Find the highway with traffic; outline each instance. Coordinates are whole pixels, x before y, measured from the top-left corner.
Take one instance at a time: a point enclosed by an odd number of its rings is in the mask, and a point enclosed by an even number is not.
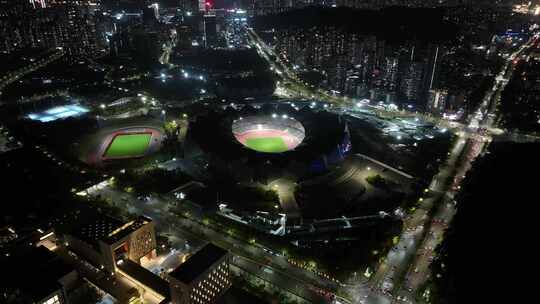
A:
[[[492,139],[486,131],[502,132],[496,128],[497,116],[497,104],[513,72],[517,60],[533,47],[538,46],[538,36],[537,34],[508,57],[506,62],[495,80],[493,87],[487,93],[467,124],[459,124],[436,118],[437,123],[453,128],[458,137],[448,154],[446,162],[442,164],[438,173],[433,178],[430,185],[424,192],[424,197],[420,198],[418,208],[404,220],[404,229],[398,242],[388,254],[367,283],[364,278],[353,278],[343,286],[343,293],[349,295],[352,302],[373,304],[386,303],[415,303],[419,290],[431,275],[429,266],[435,257],[434,250],[444,238],[444,233],[456,211],[456,202],[454,198],[467,172],[471,169],[472,163],[486,148]],[[261,56],[268,61],[272,69],[280,76],[281,81],[289,83],[296,90],[289,90],[279,86],[280,91],[290,96],[299,92],[299,97],[318,99],[329,102],[340,102],[339,97],[327,95],[319,89],[315,90],[304,83],[288,68],[274,52],[254,31],[248,31],[251,44],[256,48]],[[409,113],[418,117],[418,113]],[[344,97],[341,102],[348,100]]]
[[[491,139],[484,136],[474,137],[464,137],[462,133],[449,153],[449,157],[426,191],[426,197],[421,198],[420,207],[405,221],[404,230],[399,243],[388,255],[369,284],[370,294],[359,303],[415,303],[418,295],[419,290],[431,275],[429,266],[435,257],[434,251],[443,239],[445,231],[452,219],[456,211],[457,202],[453,199],[459,190],[461,183],[472,166],[473,161],[484,152]],[[497,120],[496,115],[497,106],[500,96],[513,72],[515,64],[514,60],[532,47],[537,45],[537,36],[535,36],[510,56],[496,80],[492,89],[488,92],[468,125],[470,132],[480,132],[484,129],[492,128]]]
[[[140,199],[133,194],[127,193],[112,186],[109,179],[99,186],[88,190],[86,195],[99,196],[131,214],[148,216],[154,220],[157,231],[169,237],[176,245],[188,244],[190,249],[195,251],[202,247],[207,241],[211,241],[229,250],[236,256],[241,257],[238,261],[242,261],[241,266],[248,270],[252,269],[256,270],[256,275],[264,267],[272,270],[275,275],[267,278],[276,286],[293,286],[291,282],[294,282],[294,286],[302,286],[297,293],[296,289],[289,291],[313,303],[328,303],[332,302],[320,291],[335,292],[339,286],[336,281],[320,276],[309,270],[298,267],[290,263],[285,256],[279,253],[275,253],[255,242],[247,242],[213,226],[173,197],[152,196],[148,198]]]
[[[460,184],[471,167],[473,162],[485,149],[491,140],[485,130],[493,129],[497,122],[496,115],[497,106],[500,96],[512,74],[515,64],[514,60],[537,44],[537,35],[511,55],[497,78],[493,87],[486,95],[475,114],[466,125],[454,125],[457,137],[444,162],[419,201],[415,210],[404,219],[404,228],[396,245],[389,252],[368,280],[362,276],[355,276],[345,283],[341,283],[290,263],[285,256],[262,246],[254,240],[243,240],[209,222],[188,208],[172,196],[154,196],[142,200],[134,195],[115,188],[108,181],[87,191],[85,195],[107,197],[114,205],[132,214],[146,215],[154,220],[157,230],[168,236],[177,244],[183,244],[193,250],[202,247],[207,241],[211,241],[231,251],[236,257],[236,266],[293,294],[313,303],[366,303],[370,304],[389,303],[417,303],[418,292],[431,274],[429,266],[435,257],[434,250],[443,239],[445,230],[456,212],[456,203],[454,197],[460,188]],[[319,89],[312,88],[301,82],[271,51],[253,31],[249,31],[250,39],[277,74],[284,75],[284,81],[294,81],[296,87],[300,88],[312,98],[330,102],[337,102],[340,97],[330,96]],[[290,205],[293,201],[285,195],[282,203]],[[345,297],[332,297],[336,293]]]

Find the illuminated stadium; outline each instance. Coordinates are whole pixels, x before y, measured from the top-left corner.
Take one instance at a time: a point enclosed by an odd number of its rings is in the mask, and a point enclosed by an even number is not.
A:
[[[205,114],[200,113],[190,124],[185,147],[185,157],[203,158],[207,161],[209,168],[241,180],[259,180],[286,174],[300,177],[322,174],[342,162],[351,150],[350,138],[346,122],[340,116],[330,112],[313,110],[308,107],[301,109],[283,103],[281,104],[265,104],[256,108],[246,105],[241,107],[228,107],[210,110]]]
[[[136,133],[127,133],[122,133],[116,134],[104,154],[103,157],[107,159],[123,158],[128,157],[138,157],[144,155],[149,146],[152,136],[152,132]]]
[[[266,153],[280,153],[295,149],[303,140],[305,136],[305,130],[301,123],[286,115],[278,116],[275,114],[270,116],[255,116],[241,117],[232,123],[232,131],[236,139],[245,146],[253,150]]]
[[[108,122],[108,125],[101,128],[94,134],[88,135],[83,141],[83,145],[81,153],[81,160],[88,164],[95,165],[102,165],[117,160],[139,158],[143,157],[159,150],[161,147],[164,136],[159,122],[149,121],[134,121],[130,122],[122,121]]]
[[[42,112],[29,113],[26,117],[32,120],[37,120],[43,122],[49,122],[70,117],[80,116],[90,111],[86,108],[76,104],[57,106],[49,109]]]

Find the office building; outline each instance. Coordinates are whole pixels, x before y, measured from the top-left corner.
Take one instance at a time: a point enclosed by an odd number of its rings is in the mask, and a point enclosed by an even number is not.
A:
[[[229,252],[217,246],[210,243],[200,250],[169,274],[169,278],[171,294],[171,302],[174,304],[197,304],[214,303],[226,292],[231,285],[229,265],[230,261],[230,256]]]
[[[429,91],[427,107],[427,110],[433,114],[437,114],[438,115],[443,114],[446,108],[447,101],[448,97],[448,92],[449,91],[445,90],[434,89]]]
[[[156,256],[156,241],[154,225],[151,219],[142,216],[126,223],[104,215],[98,215],[86,221],[65,236],[68,245],[73,251],[89,260],[95,265],[101,266],[114,273],[117,268],[117,263],[121,260],[128,259],[139,264],[143,258],[150,259]]]

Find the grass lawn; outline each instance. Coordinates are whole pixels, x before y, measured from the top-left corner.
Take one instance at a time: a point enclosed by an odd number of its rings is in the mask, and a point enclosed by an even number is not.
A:
[[[105,153],[105,157],[112,158],[129,157],[133,157],[143,155],[147,149],[149,145],[151,137],[151,133],[142,133],[140,134],[129,134],[117,135]]]
[[[251,138],[246,140],[246,146],[256,151],[270,153],[277,153],[284,152],[288,150],[288,148],[284,141],[281,137],[266,137],[262,138]]]

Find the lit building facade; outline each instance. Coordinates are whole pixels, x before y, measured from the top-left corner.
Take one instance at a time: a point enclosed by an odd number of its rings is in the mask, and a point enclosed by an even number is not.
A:
[[[422,81],[424,73],[424,63],[419,61],[415,62],[411,62],[407,65],[400,84],[400,90],[405,100],[411,102],[415,102],[421,97]]]
[[[196,253],[184,263],[169,274],[169,279],[171,295],[171,303],[176,304],[199,304],[214,303],[228,290],[231,285],[229,263],[230,265],[230,252],[210,243]]]
[[[0,35],[4,38],[0,43],[0,52],[8,53],[29,47],[36,48],[49,48],[60,47],[64,48],[67,54],[93,56],[98,53],[98,42],[94,17],[91,11],[98,6],[94,3],[90,4],[84,1],[77,2],[35,0],[23,2],[19,5],[0,7]]]
[[[134,220],[124,223],[112,218],[103,216],[82,225],[75,232],[66,235],[66,240],[69,246],[78,254],[85,257],[96,265],[102,266],[115,273],[117,264],[121,260],[128,259],[139,264],[142,258],[151,258],[156,256],[156,241],[154,225],[151,219],[142,216]]]
[[[448,95],[448,91],[446,90],[431,90],[429,91],[428,102],[428,111],[434,114],[441,114],[445,111]]]

